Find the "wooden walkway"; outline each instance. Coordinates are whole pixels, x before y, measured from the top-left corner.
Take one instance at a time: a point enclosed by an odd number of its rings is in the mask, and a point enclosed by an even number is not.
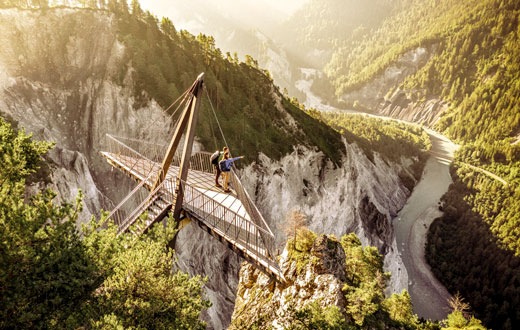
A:
[[[284,279],[275,257],[274,246],[274,236],[243,188],[234,171],[231,176],[231,193],[225,193],[214,185],[215,176],[209,158],[211,153],[199,152],[190,157],[190,167],[186,182],[180,182],[184,195],[182,207],[184,215],[196,223],[202,228],[259,269],[280,281]],[[113,166],[120,169],[150,191],[159,172],[161,167],[160,163],[149,159],[112,136],[108,136],[116,147],[109,151],[101,152],[102,156]],[[175,200],[179,168],[174,159],[174,163],[168,170],[164,185],[158,187],[156,192],[167,199],[170,204]],[[123,221],[114,221],[120,226],[125,226],[124,231],[130,226]]]

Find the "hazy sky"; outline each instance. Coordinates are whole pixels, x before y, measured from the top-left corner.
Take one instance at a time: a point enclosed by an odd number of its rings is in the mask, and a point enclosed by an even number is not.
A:
[[[217,46],[227,51],[236,50],[236,46],[231,49],[227,49],[225,44],[221,44],[235,29],[248,30],[258,30],[268,35],[297,10],[310,0],[188,0],[138,0],[143,10],[147,10],[160,19],[164,17],[170,18],[177,29],[184,29],[195,35],[201,33],[214,36],[217,42]]]
[[[238,10],[252,4],[255,4],[261,6],[263,5],[266,9],[270,7],[278,10],[286,14],[290,14],[307,2],[309,0],[203,0],[200,2],[214,3],[212,4],[219,3],[218,4],[229,8],[234,7]],[[160,17],[167,16],[166,12],[171,8],[173,0],[138,0],[143,8],[144,9],[149,10],[157,16]]]

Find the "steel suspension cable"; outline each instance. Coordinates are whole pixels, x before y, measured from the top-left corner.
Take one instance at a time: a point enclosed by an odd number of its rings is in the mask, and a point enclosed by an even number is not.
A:
[[[209,120],[209,125],[211,132],[211,134],[213,138],[214,145],[217,150],[219,150],[219,148],[217,138],[215,134],[215,130],[213,126],[213,121],[211,117],[211,115],[208,120]]]
[[[189,89],[185,91],[174,101],[164,110],[164,112],[168,112],[174,105],[178,103],[177,107],[176,108],[173,112],[168,118],[168,120],[171,120],[174,115],[176,114],[180,107],[185,102]],[[157,118],[148,123],[148,124],[143,130],[143,131],[147,131],[159,121],[160,119]],[[182,99],[184,99],[180,102],[178,101]],[[174,126],[175,128],[175,123]]]
[[[227,142],[222,129],[220,123],[218,119],[214,108],[208,93],[207,89],[205,89],[206,95],[207,97],[211,108],[216,121],[221,135],[223,139],[225,146],[228,146]],[[231,157],[231,154],[230,155]]]

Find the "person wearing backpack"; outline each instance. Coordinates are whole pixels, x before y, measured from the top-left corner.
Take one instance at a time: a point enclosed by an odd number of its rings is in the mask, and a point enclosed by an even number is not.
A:
[[[228,187],[230,176],[231,167],[232,167],[234,162],[237,160],[244,158],[244,156],[241,156],[233,158],[229,158],[229,152],[225,152],[223,156],[223,159],[219,162],[219,166],[222,173],[223,180],[223,184],[224,192],[229,193],[230,191]]]
[[[221,175],[221,171],[219,165],[219,163],[222,159],[224,154],[229,151],[228,147],[223,147],[223,150],[221,151],[218,150],[210,156],[210,160],[215,169],[216,173],[215,180],[215,186],[219,188],[222,187],[219,183],[219,178]]]

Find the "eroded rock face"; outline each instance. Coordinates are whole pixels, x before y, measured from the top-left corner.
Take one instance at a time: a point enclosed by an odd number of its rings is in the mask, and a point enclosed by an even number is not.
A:
[[[40,11],[10,9],[0,11],[0,41],[3,45],[0,49],[0,114],[23,127],[37,138],[56,142],[56,147],[49,155],[48,160],[53,163],[52,188],[58,191],[62,200],[73,200],[80,188],[85,194],[85,207],[80,217],[80,221],[87,221],[93,215],[98,215],[101,207],[110,209],[114,204],[106,203],[106,195],[113,200],[120,200],[125,196],[132,182],[113,172],[100,156],[99,151],[105,149],[106,133],[137,138],[141,137],[153,141],[168,132],[170,124],[162,109],[153,102],[144,108],[134,109],[134,103],[131,70],[127,70],[127,75],[122,85],[116,84],[113,77],[121,71],[124,46],[117,40],[114,18],[105,12],[64,9]],[[156,125],[150,125],[150,121],[156,121]]]
[[[281,256],[280,265],[286,281],[285,283],[279,283],[255,269],[251,265],[245,264],[240,271],[240,282],[238,287],[236,303],[233,318],[232,328],[248,328],[255,322],[259,321],[266,326],[272,326],[278,329],[284,329],[291,325],[294,311],[304,309],[310,302],[319,302],[320,306],[335,306],[344,311],[347,303],[342,290],[346,282],[345,261],[345,253],[339,242],[325,235],[321,235],[315,241],[309,254],[312,259],[302,270],[297,270],[297,261],[290,259],[286,249]]]
[[[437,46],[434,45],[427,48],[421,47],[408,51],[380,74],[375,77],[358,89],[349,92],[342,95],[341,99],[349,104],[357,103],[363,108],[376,114],[417,123],[430,127],[432,127],[440,117],[443,112],[447,109],[448,105],[445,101],[438,99],[431,99],[421,102],[414,102],[403,89],[393,89],[402,83],[406,77],[413,74],[419,70],[431,57],[435,53]],[[390,95],[386,95],[390,90],[395,90]]]
[[[388,100],[386,100],[379,105],[377,112],[382,115],[407,121],[412,122],[431,127],[438,121],[442,113],[448,109],[448,103],[438,99],[431,99],[420,103],[412,102],[412,100],[407,98],[406,94],[399,90],[393,93],[393,97]]]
[[[376,154],[372,163],[356,144],[345,144],[346,154],[340,166],[336,167],[319,152],[300,146],[279,161],[273,161],[261,155],[260,160],[241,171],[241,179],[244,184],[256,198],[256,202],[275,233],[278,243],[283,244],[286,239],[283,229],[286,215],[296,209],[307,215],[310,229],[319,233],[333,234],[339,237],[347,232],[355,232],[361,239],[364,244],[376,246],[383,252],[388,252],[393,236],[391,220],[402,206],[410,192],[401,182],[398,174],[408,171],[407,161],[400,164],[388,164]]]

